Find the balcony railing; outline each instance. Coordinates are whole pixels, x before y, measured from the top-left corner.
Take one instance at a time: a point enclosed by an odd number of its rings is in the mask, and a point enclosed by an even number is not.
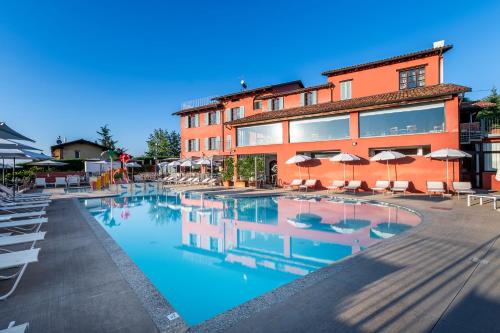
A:
[[[471,143],[473,141],[479,141],[486,137],[495,136],[500,136],[500,117],[497,118],[483,119],[477,122],[461,123],[460,126],[460,143],[465,144]]]
[[[191,100],[182,102],[181,105],[181,110],[189,109],[218,103],[212,99],[217,96],[206,96],[208,97],[204,97]]]

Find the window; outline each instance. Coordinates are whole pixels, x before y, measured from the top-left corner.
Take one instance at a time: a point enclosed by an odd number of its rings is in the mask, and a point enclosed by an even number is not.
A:
[[[226,150],[229,150],[227,151],[231,150],[232,146],[232,137],[231,135],[227,135],[226,138]]]
[[[75,159],[79,159],[80,157],[80,151],[79,150],[75,150],[74,153],[74,157]]]
[[[445,116],[443,103],[432,104],[402,108],[387,109],[382,111],[364,112],[360,113],[359,118],[359,127],[360,137],[386,136],[412,134],[425,133],[439,133],[445,131]]]
[[[253,108],[254,110],[258,110],[262,109],[262,101],[260,100],[256,101],[254,101],[253,104]]]
[[[237,146],[253,146],[260,145],[279,144],[283,143],[282,123],[273,123],[275,124],[253,126],[243,127],[237,128]]]
[[[193,247],[198,247],[198,236],[196,234],[190,233],[189,236],[189,245]]]
[[[199,139],[188,139],[190,140],[185,140],[185,151],[188,152],[199,151]]]
[[[284,98],[282,97],[275,97],[277,98],[272,98],[267,100],[267,111],[273,111],[280,110],[284,108]]]
[[[349,116],[336,116],[332,117],[329,117],[295,121],[290,121],[289,132],[289,138],[291,143],[302,142],[308,142],[332,140],[349,138]]]
[[[331,150],[329,151],[317,151],[299,152],[298,154],[309,156],[309,157],[319,159],[325,159],[330,158],[340,153],[340,150]]]
[[[205,138],[205,150],[219,150],[220,148],[220,137],[208,137],[210,138]]]
[[[496,143],[483,143],[484,159],[484,171],[497,171],[500,167],[500,142]]]
[[[209,239],[210,245],[210,251],[218,252],[219,246],[218,238],[214,237],[210,237]]]
[[[213,112],[209,112],[205,113],[205,125],[211,125],[220,124],[220,111],[211,111]]]
[[[244,111],[244,106],[240,106],[242,107],[238,107],[227,109],[225,110],[226,116],[226,121],[230,121],[239,119],[244,118],[245,110]]]
[[[419,68],[414,68],[402,70],[399,71],[399,84],[400,90],[416,88],[417,87],[423,87],[425,84],[425,67],[417,67]]]
[[[184,117],[184,122],[185,128],[194,128],[199,126],[199,114],[194,114],[196,115],[188,115]]]
[[[426,145],[425,146],[421,146],[399,147],[394,147],[374,148],[370,148],[369,151],[369,156],[371,157],[383,151],[392,150],[390,151],[395,151],[408,156],[423,156],[429,154],[431,151],[431,147],[430,145]]]
[[[311,91],[309,92],[301,93],[300,97],[301,99],[301,106],[305,106],[317,104],[317,91]]]
[[[353,98],[352,97],[352,80],[346,80],[348,81],[344,81],[340,82],[340,88],[341,96],[341,100],[345,100]]]

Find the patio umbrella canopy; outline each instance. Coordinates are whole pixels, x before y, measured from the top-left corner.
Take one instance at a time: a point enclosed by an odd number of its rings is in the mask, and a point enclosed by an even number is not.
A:
[[[60,162],[52,160],[42,160],[44,161],[40,161],[29,163],[29,165],[36,166],[55,166],[53,167],[59,166],[63,166],[68,164],[69,163]]]
[[[465,152],[458,150],[449,148],[445,148],[430,153],[425,156],[425,157],[433,159],[444,160],[446,161],[446,175],[447,193],[449,193],[449,165],[448,161],[451,160],[455,160],[465,158],[469,158],[473,157],[469,154]]]
[[[389,162],[391,160],[396,160],[401,159],[406,157],[407,156],[403,154],[396,151],[392,151],[388,150],[390,151],[383,151],[373,156],[370,160],[371,161],[386,161],[388,177],[388,181],[392,180],[391,179],[390,175]]]
[[[3,139],[8,139],[21,140],[25,141],[36,142],[35,141],[25,136],[14,130],[8,126],[3,122],[0,122],[0,138]]]
[[[339,162],[343,163],[344,167],[343,173],[344,177],[344,183],[346,179],[346,171],[345,164],[348,162],[358,161],[361,159],[357,156],[352,154],[346,153],[340,153],[330,158],[329,160],[333,162]]]
[[[285,163],[288,164],[295,164],[298,166],[299,170],[299,178],[301,178],[301,172],[300,165],[298,164],[311,160],[311,157],[304,155],[298,154],[288,159]]]
[[[41,149],[23,144],[11,140],[5,139],[1,139],[0,137],[0,149],[21,149],[34,150],[41,151]]]

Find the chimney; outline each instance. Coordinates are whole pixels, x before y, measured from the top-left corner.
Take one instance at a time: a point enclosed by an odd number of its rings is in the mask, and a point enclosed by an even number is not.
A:
[[[434,50],[436,48],[440,48],[444,47],[445,43],[445,40],[441,40],[433,42],[433,46]]]

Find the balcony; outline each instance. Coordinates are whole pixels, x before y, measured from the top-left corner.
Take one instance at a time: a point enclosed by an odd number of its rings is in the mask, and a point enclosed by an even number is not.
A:
[[[500,117],[496,118],[488,119],[482,119],[481,121],[464,123],[460,123],[460,144],[468,144],[474,141],[480,141],[484,138],[493,137],[500,137]]]
[[[215,100],[212,99],[216,97],[217,96],[206,96],[208,97],[204,97],[191,100],[182,102],[181,105],[181,110],[183,110],[200,107],[219,103]]]

